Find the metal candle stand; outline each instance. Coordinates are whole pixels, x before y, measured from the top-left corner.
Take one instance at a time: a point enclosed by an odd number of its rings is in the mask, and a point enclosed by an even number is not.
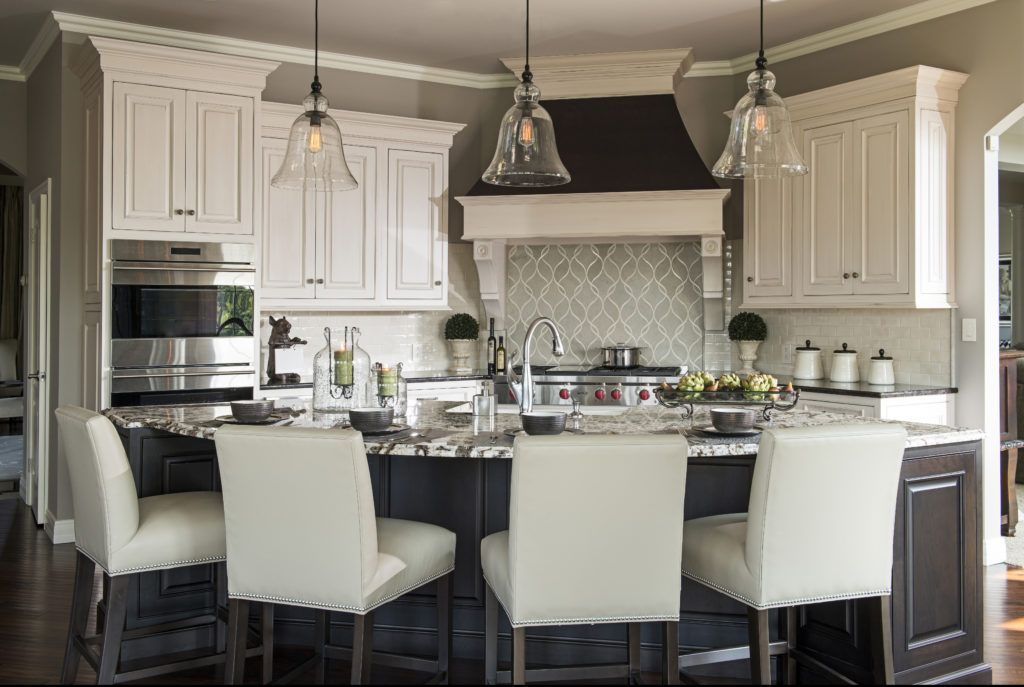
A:
[[[348,384],[338,384],[336,363],[332,359],[330,368],[331,370],[330,393],[333,398],[338,399],[344,398],[349,400],[353,397],[355,385],[354,380],[354,368],[353,371],[353,382]],[[354,356],[354,332],[351,336],[352,347],[349,347],[350,338],[349,327],[346,326],[344,332],[344,345],[346,350],[352,351]],[[325,327],[324,332],[328,347],[328,350],[333,351],[332,340],[332,333],[330,327]]]
[[[655,389],[655,396],[660,405],[667,408],[682,410],[683,419],[692,419],[694,414],[694,406],[700,404],[729,405],[762,405],[762,417],[766,422],[770,422],[774,411],[788,411],[796,408],[800,395],[799,388],[792,391],[772,391],[760,392],[740,391],[680,392],[674,389]]]

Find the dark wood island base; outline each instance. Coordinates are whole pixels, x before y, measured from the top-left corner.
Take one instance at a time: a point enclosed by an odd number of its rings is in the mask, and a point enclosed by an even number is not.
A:
[[[893,661],[897,683],[943,682],[965,684],[991,684],[991,668],[983,662],[980,491],[980,441],[906,449],[895,522],[892,612]],[[378,515],[434,523],[458,533],[454,594],[454,656],[479,658],[484,655],[485,589],[480,569],[479,542],[487,534],[507,528],[511,462],[501,458],[456,458],[398,455],[369,455]],[[129,455],[140,497],[163,493],[220,488],[213,441],[146,428],[119,429]],[[856,601],[805,606],[797,614],[800,650],[861,684],[872,682],[871,603]],[[212,565],[142,575],[130,591],[129,629],[161,624],[213,610],[217,572]],[[746,511],[755,455],[690,457],[685,509],[687,518]],[[737,646],[747,643],[747,613],[739,603],[684,580],[679,641],[682,652]],[[537,629],[526,636],[530,663],[554,665],[621,662],[627,653],[627,628],[618,624]],[[436,617],[432,592],[410,594],[380,610],[376,619],[375,650],[429,656],[436,647]],[[207,630],[179,632],[124,644],[126,661],[214,645],[213,626]],[[312,646],[314,612],[281,607],[275,615],[277,643]],[[658,626],[643,627],[643,669],[657,671],[661,639]],[[693,674],[748,678],[746,661],[685,668]],[[351,641],[352,625],[348,615],[334,614],[330,641],[344,645]],[[772,641],[784,639],[784,617],[771,613]],[[509,659],[510,627],[501,629],[499,654],[502,661]],[[801,666],[799,678],[805,682],[828,681],[829,677]]]

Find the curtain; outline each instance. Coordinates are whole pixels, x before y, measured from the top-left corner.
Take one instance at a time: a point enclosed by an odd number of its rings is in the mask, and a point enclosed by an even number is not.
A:
[[[0,186],[0,339],[21,339],[22,305],[22,290],[20,284],[20,277],[22,272],[23,230],[23,221],[22,188],[18,186]]]

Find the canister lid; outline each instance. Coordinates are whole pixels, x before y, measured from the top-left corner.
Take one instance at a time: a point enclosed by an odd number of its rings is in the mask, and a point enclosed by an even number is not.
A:
[[[879,355],[871,358],[873,360],[893,360],[892,356],[886,356],[884,348],[879,350]]]
[[[796,350],[801,351],[819,351],[820,349],[819,347],[815,347],[811,345],[811,341],[809,339],[805,341],[805,346],[797,347]]]
[[[838,349],[833,352],[839,354],[847,353],[854,354],[858,352],[852,349],[848,349],[848,343],[842,343],[842,349]]]

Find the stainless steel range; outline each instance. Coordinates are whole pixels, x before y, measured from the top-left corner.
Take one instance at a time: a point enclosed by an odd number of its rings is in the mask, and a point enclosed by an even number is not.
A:
[[[539,405],[562,405],[571,406],[573,398],[584,405],[622,406],[657,405],[653,391],[664,381],[674,385],[687,371],[687,366],[636,367],[627,369],[602,367],[544,366],[533,365],[531,369],[533,374],[533,402]],[[498,403],[515,403],[506,374],[495,377],[495,393]],[[521,368],[517,367],[515,372],[521,372]]]

